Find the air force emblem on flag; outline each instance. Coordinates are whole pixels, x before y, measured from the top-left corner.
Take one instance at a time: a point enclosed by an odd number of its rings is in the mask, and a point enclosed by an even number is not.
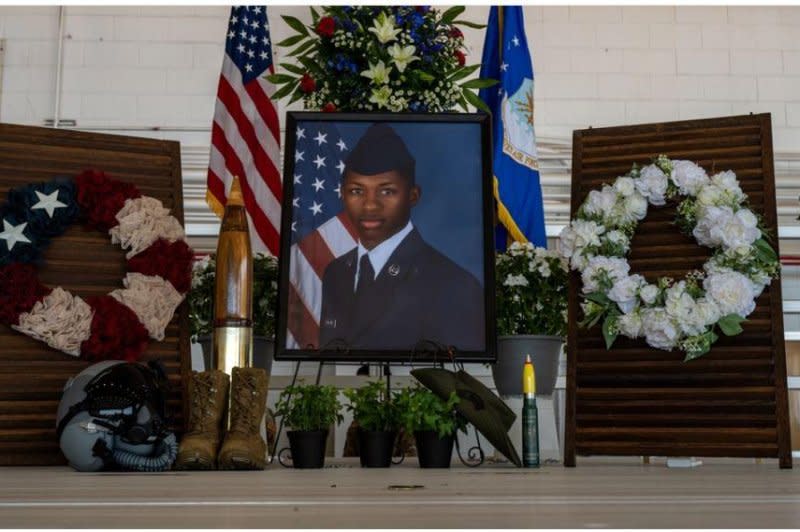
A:
[[[538,165],[534,126],[534,83],[532,79],[526,77],[514,94],[503,98],[502,107],[504,130],[503,151],[518,163],[534,170],[538,170]]]

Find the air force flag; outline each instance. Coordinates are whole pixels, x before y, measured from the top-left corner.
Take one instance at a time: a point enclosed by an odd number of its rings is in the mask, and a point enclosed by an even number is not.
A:
[[[499,221],[495,245],[501,250],[505,249],[507,236],[518,242],[531,242],[538,246],[546,246],[543,204],[539,176],[534,125],[534,75],[524,28],[522,7],[502,7],[492,6],[490,13],[484,46],[480,77],[500,80],[500,84],[480,91],[480,97],[493,112],[493,146],[494,191]]]

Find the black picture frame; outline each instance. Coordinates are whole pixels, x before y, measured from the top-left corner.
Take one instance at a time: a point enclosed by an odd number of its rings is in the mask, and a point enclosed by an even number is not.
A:
[[[494,362],[496,358],[496,324],[494,287],[495,271],[494,220],[491,117],[485,113],[443,113],[437,114],[397,113],[330,113],[297,111],[287,112],[284,160],[284,180],[279,270],[276,341],[274,359],[287,361],[376,362],[412,363],[421,362],[443,362],[453,357],[462,362]],[[319,128],[334,126],[344,129],[357,126],[364,129],[375,123],[384,123],[408,130],[418,123],[421,136],[426,125],[432,124],[438,127],[452,125],[454,133],[479,136],[473,141],[480,151],[478,181],[474,186],[480,195],[480,209],[474,215],[479,218],[479,224],[470,219],[470,224],[479,226],[475,231],[475,239],[480,241],[480,250],[473,249],[473,255],[482,257],[482,277],[474,275],[482,285],[484,349],[455,350],[437,339],[420,339],[409,349],[371,347],[366,349],[348,345],[344,342],[330,342],[322,347],[307,341],[304,348],[289,329],[290,316],[295,331],[303,326],[299,324],[299,313],[314,318],[314,311],[300,299],[299,290],[292,284],[291,275],[300,280],[304,274],[298,272],[302,258],[293,258],[293,252],[300,253],[299,240],[293,245],[294,223],[301,219],[302,214],[296,216],[293,199],[299,202],[302,184],[295,185],[296,169],[309,168],[302,166],[304,159],[294,160],[303,153],[297,150],[298,142],[309,142],[304,132],[309,124],[320,124]],[[451,155],[463,159],[466,153],[460,151]],[[447,198],[437,198],[443,206]],[[322,275],[318,271],[317,278],[321,284]],[[303,136],[298,140],[299,126]],[[425,197],[425,201],[434,201],[429,197]],[[340,160],[341,172],[344,164]]]

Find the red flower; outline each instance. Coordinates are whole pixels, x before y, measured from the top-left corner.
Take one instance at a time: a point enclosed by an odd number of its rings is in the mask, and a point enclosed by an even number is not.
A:
[[[338,109],[337,108],[332,102],[328,102],[323,106],[322,111],[325,112],[334,112]]]
[[[87,297],[87,303],[92,307],[94,314],[91,325],[90,337],[80,345],[81,358],[91,361],[116,360],[136,361],[147,346],[149,338],[148,333],[132,310],[109,295]]]
[[[0,322],[9,325],[17,325],[20,314],[31,310],[35,304],[50,293],[51,289],[43,285],[39,281],[36,267],[27,263],[11,263],[0,268]]]
[[[454,54],[456,56],[459,66],[464,66],[466,61],[466,57],[464,53],[460,50],[456,50]]]
[[[460,29],[454,26],[453,26],[449,32],[449,36],[458,39],[462,39],[465,37],[464,36]]]
[[[316,83],[314,79],[307,73],[303,75],[303,76],[300,82],[300,87],[303,92],[308,93],[315,91],[316,87]]]
[[[123,207],[126,200],[140,197],[142,193],[133,185],[115,180],[107,176],[104,171],[86,170],[80,174],[74,180],[77,190],[77,201],[83,214],[87,219],[87,226],[106,231],[119,224],[114,215]]]
[[[170,282],[177,291],[183,294],[187,293],[191,287],[191,270],[193,258],[193,250],[183,241],[170,242],[163,239],[159,239],[148,248],[128,260],[128,271],[141,273],[145,275],[159,276]]]
[[[318,22],[316,30],[318,34],[324,37],[332,37],[334,34],[336,24],[334,18],[327,16],[321,18]]]

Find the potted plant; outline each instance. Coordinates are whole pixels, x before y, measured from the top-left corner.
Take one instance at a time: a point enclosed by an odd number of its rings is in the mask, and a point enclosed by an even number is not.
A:
[[[537,394],[552,395],[558,373],[559,358],[567,331],[567,297],[568,267],[566,262],[557,252],[535,247],[529,243],[522,244],[514,242],[507,251],[496,256],[496,307],[498,338],[498,353],[496,363],[492,365],[492,374],[499,395],[506,397],[522,394],[522,372],[526,354],[530,354],[535,366]]]
[[[457,429],[465,430],[466,423],[455,410],[455,406],[460,400],[453,391],[448,400],[444,401],[428,389],[418,386],[404,388],[396,394],[394,400],[398,412],[401,426],[409,433],[414,433],[420,468],[449,468],[453,449],[455,434]]]
[[[362,467],[390,467],[394,446],[398,431],[398,414],[395,404],[387,394],[387,390],[385,384],[378,381],[372,381],[359,388],[355,389],[347,389],[343,392],[349,401],[346,408],[353,413],[354,419],[358,426],[358,438],[360,462]]]
[[[274,353],[275,321],[275,311],[277,300],[278,263],[275,257],[259,253],[254,256],[253,263],[254,284],[253,289],[253,329],[254,341],[253,352],[254,366],[266,369],[270,373]],[[210,254],[193,264],[192,286],[188,295],[191,336],[192,342],[201,343],[206,369],[210,369],[212,357],[212,343],[215,273],[216,267],[214,254]]]
[[[340,413],[341,405],[338,399],[338,391],[334,386],[306,385],[293,385],[286,388],[281,392],[276,407],[276,414],[283,417],[284,423],[293,428],[287,432],[289,438],[293,467],[298,468],[321,468],[324,464],[326,442],[330,426],[341,421],[343,417]]]

